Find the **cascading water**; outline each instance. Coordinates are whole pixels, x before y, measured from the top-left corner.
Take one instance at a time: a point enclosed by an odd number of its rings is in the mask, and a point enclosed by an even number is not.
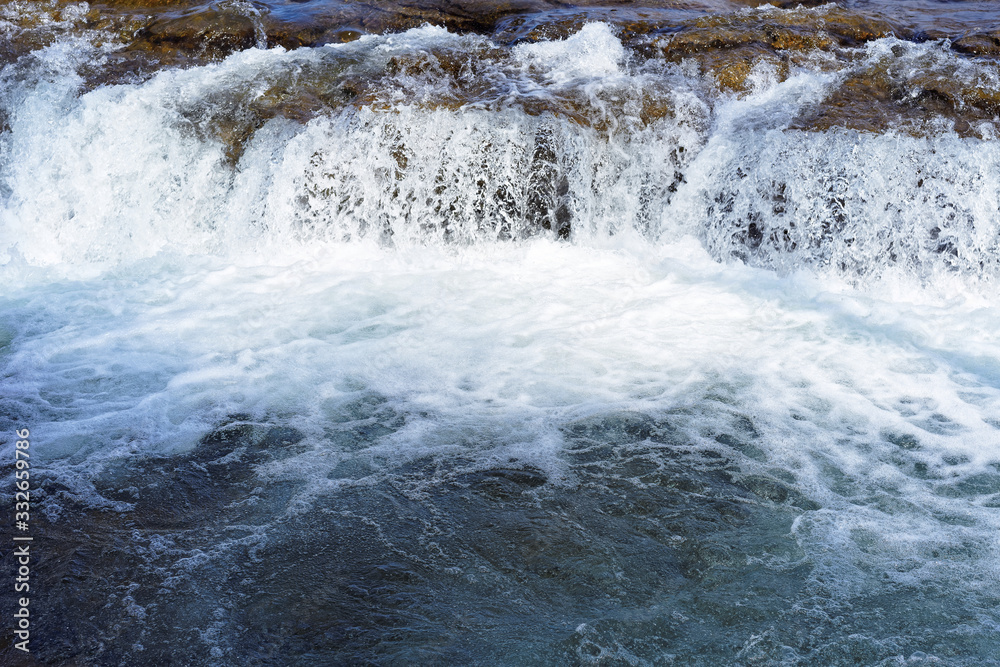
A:
[[[499,20],[492,36],[461,23],[344,34],[293,49],[269,20],[291,9],[235,3],[136,18],[132,9],[51,2],[4,4],[0,113],[0,407],[6,482],[13,489],[15,428],[32,432],[33,617],[31,655],[47,664],[911,664],[990,665],[1000,653],[1000,309],[993,288],[1000,272],[1000,152],[994,136],[1000,89],[996,60],[971,37],[937,39],[919,2],[899,11],[924,32],[891,29],[832,5],[810,8],[654,7],[630,24],[608,9],[532,11]],[[222,27],[200,32],[197,50],[167,28],[204,15]],[[12,664],[24,657],[6,632],[0,650]]]

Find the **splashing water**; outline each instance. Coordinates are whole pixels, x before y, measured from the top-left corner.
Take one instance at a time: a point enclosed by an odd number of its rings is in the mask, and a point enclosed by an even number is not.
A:
[[[643,57],[604,23],[590,23],[567,39],[500,47],[490,39],[428,27],[331,46],[245,50],[218,61],[87,90],[79,70],[110,48],[76,38],[54,41],[4,68],[0,235],[0,423],[30,425],[44,473],[38,495],[50,552],[70,574],[39,573],[43,657],[114,665],[166,658],[191,664],[461,663],[500,664],[996,664],[1000,517],[1000,340],[996,299],[1000,155],[987,120],[965,133],[942,122],[872,131],[801,126],[852,78],[875,71],[905,93],[925,65],[956,85],[955,99],[998,87],[991,64],[961,58],[941,43],[878,38],[835,61],[817,51],[787,67],[757,62],[743,92],[727,91],[688,63]]]

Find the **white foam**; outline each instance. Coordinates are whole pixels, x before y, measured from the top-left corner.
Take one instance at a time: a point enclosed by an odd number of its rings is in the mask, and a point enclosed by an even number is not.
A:
[[[604,78],[619,74],[626,54],[623,46],[608,24],[598,22],[585,24],[579,32],[564,40],[521,44],[514,48],[514,55],[525,65],[543,69],[551,82],[561,85],[581,79]]]
[[[331,473],[346,460],[363,457],[377,476],[424,455],[465,456],[481,467],[512,458],[546,469],[555,483],[568,479],[561,425],[622,410],[669,414],[688,445],[725,450],[749,473],[770,465],[794,472],[798,490],[824,506],[801,519],[794,535],[826,573],[845,567],[859,586],[865,559],[908,563],[949,545],[969,545],[962,572],[996,574],[999,527],[988,481],[1000,459],[1000,320],[994,295],[971,289],[996,273],[997,149],[991,142],[949,135],[933,138],[784,131],[792,111],[821,97],[830,79],[808,71],[710,109],[678,73],[673,101],[685,113],[604,133],[551,115],[533,117],[516,108],[433,110],[401,104],[387,114],[371,107],[317,118],[304,126],[278,119],[260,128],[235,167],[200,123],[226,95],[253,95],[303,62],[339,68],[383,47],[457,38],[430,28],[401,37],[369,38],[350,48],[245,52],[213,66],[161,73],[144,84],[103,88],[76,97],[73,68],[10,92],[0,247],[4,248],[3,397],[31,422],[38,453],[58,468],[88,470],[121,456],[187,450],[232,412],[292,425],[306,434],[306,452],[262,472],[308,480],[307,496],[346,482]],[[585,75],[626,93],[651,75],[628,74],[609,28],[595,24],[565,42],[520,47],[527,60],[545,53],[558,85]],[[330,423],[354,401],[373,397],[404,422],[352,453]],[[563,206],[574,226],[570,242],[538,232],[529,179],[543,150],[551,151],[552,208]],[[791,228],[795,249],[763,243],[751,253],[734,237],[753,218],[769,233]],[[742,419],[753,425],[760,461],[717,439]],[[927,245],[933,226],[955,246],[955,255]],[[941,292],[899,295],[950,276]],[[835,203],[846,215],[832,232],[823,225]],[[945,567],[932,558],[916,576],[937,577]],[[727,261],[737,252],[774,271]],[[911,509],[891,510],[894,497]]]

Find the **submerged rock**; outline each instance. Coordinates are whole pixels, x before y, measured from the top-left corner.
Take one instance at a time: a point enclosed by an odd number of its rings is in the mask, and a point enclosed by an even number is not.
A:
[[[43,482],[39,500],[50,510],[38,524],[47,546],[39,571],[38,636],[64,639],[45,642],[38,653],[42,660],[99,663],[178,659],[197,665],[199,653],[221,646],[230,658],[260,662],[308,660],[315,655],[334,662],[416,660],[436,644],[454,662],[476,662],[486,644],[559,661],[581,613],[601,623],[625,609],[666,622],[688,617],[741,634],[758,630],[762,618],[728,619],[720,604],[752,576],[782,588],[762,605],[775,612],[800,592],[810,569],[786,533],[798,509],[757,503],[730,478],[731,462],[718,452],[690,453],[667,420],[625,412],[566,425],[568,477],[555,481],[547,470],[515,460],[484,467],[481,460],[450,456],[421,458],[395,469],[371,470],[368,478],[333,476],[321,494],[303,493],[308,479],[292,482],[269,478],[262,467],[303,451],[297,429],[256,422],[240,414],[207,435],[191,451],[173,456],[135,457],[110,465],[93,479],[97,495],[87,499],[51,477]],[[330,425],[356,434],[385,407],[370,403],[342,406],[343,420]],[[642,655],[691,642],[687,650],[715,651],[701,640],[684,633],[659,637],[652,647],[633,646]],[[219,631],[177,649],[176,638],[210,625]],[[554,622],[541,632],[509,634],[512,628],[534,627],[541,615]],[[334,450],[363,460],[366,451],[331,440]]]

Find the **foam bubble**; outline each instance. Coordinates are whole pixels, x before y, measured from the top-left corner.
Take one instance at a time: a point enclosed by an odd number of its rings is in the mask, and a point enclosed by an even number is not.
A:
[[[583,79],[606,78],[619,74],[626,55],[624,47],[614,34],[610,26],[604,23],[588,23],[577,33],[564,40],[517,45],[514,49],[514,54],[524,65],[542,68],[550,81],[557,85],[565,85],[575,80]]]

